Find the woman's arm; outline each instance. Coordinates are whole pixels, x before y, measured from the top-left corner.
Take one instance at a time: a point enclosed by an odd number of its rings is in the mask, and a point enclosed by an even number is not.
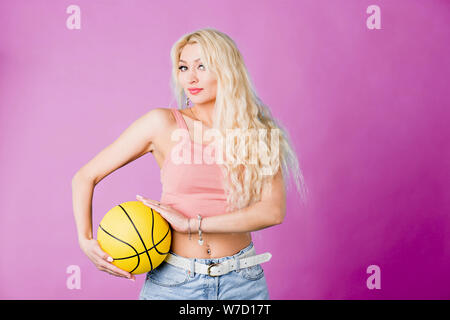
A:
[[[92,200],[95,187],[100,181],[113,172],[150,151],[151,144],[159,132],[163,132],[162,126],[167,125],[165,120],[164,110],[158,108],[150,111],[146,114],[132,123],[112,144],[108,146],[98,154],[78,171],[73,177],[72,182],[73,211],[77,230],[78,241],[81,249],[97,267],[99,270],[106,271],[117,276],[122,276],[133,278],[131,274],[121,270],[108,262],[112,261],[105,252],[102,251],[97,242],[93,237],[92,222]]]
[[[135,121],[111,144],[105,148],[79,170],[77,172],[72,179],[73,207],[75,217],[79,240],[92,239],[92,228],[91,215],[92,197],[95,186],[103,179],[113,172],[149,152],[151,144],[162,129],[161,126],[165,124],[165,120],[164,111],[158,108],[150,111]]]
[[[272,181],[272,189],[270,193],[266,192],[262,194],[261,200],[245,208],[228,213],[202,218],[201,225],[202,232],[207,233],[223,233],[250,232],[255,231],[279,224],[283,222],[285,216],[286,206],[286,198],[284,185],[280,169]],[[192,232],[198,231],[198,218],[190,218],[189,223]]]
[[[93,239],[92,226],[92,199],[95,186],[94,182],[92,180],[83,178],[80,174],[73,176],[72,183],[72,190],[73,210],[77,232],[79,245],[81,246],[83,240],[89,240]]]

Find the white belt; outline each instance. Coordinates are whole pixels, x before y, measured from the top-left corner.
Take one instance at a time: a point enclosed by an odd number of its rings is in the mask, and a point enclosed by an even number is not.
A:
[[[195,273],[205,274],[214,277],[226,274],[232,271],[253,266],[262,263],[269,261],[272,257],[271,253],[267,252],[262,254],[257,255],[253,246],[250,250],[237,257],[223,261],[220,263],[204,264],[196,262],[193,258],[186,258],[174,255],[169,253],[164,261],[172,265],[188,270],[194,274]]]

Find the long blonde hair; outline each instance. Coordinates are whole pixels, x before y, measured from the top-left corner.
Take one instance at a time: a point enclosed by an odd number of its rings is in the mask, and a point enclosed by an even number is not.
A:
[[[229,153],[232,159],[241,159],[243,163],[237,164],[226,161],[221,168],[224,175],[224,185],[226,186],[228,211],[240,209],[260,200],[263,191],[266,187],[270,188],[270,183],[275,173],[277,173],[281,164],[282,173],[285,189],[289,191],[288,176],[289,170],[293,177],[299,194],[302,200],[306,201],[307,187],[296,155],[291,144],[288,133],[278,121],[273,118],[269,109],[257,95],[240,52],[235,43],[229,36],[217,30],[210,28],[204,28],[182,36],[171,48],[172,73],[171,86],[177,101],[179,110],[186,108],[186,96],[182,87],[178,81],[178,68],[181,51],[186,44],[199,43],[204,60],[203,64],[217,76],[217,90],[213,118],[213,127],[221,132],[225,136],[228,129],[265,129],[268,134],[267,141],[273,141],[272,129],[276,129],[278,140],[274,144],[277,150],[273,150],[273,145],[260,140],[268,155],[263,163],[259,158],[256,164],[247,158],[240,157],[239,150],[245,147],[245,139],[237,139],[237,147]],[[272,175],[264,174],[263,167],[270,167]]]

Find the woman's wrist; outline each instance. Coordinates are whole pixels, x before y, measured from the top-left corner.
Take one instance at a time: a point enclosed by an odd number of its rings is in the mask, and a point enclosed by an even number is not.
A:
[[[80,246],[85,243],[88,242],[88,241],[93,239],[93,237],[91,236],[86,236],[82,235],[84,236],[80,236],[79,235],[78,240]]]

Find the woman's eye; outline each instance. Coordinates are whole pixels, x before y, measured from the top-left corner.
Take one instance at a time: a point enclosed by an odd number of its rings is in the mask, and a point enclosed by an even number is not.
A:
[[[179,70],[183,71],[182,67],[183,68],[188,68],[185,66],[181,66],[180,65]],[[199,67],[201,66],[205,68],[206,67],[202,64],[200,64]]]

